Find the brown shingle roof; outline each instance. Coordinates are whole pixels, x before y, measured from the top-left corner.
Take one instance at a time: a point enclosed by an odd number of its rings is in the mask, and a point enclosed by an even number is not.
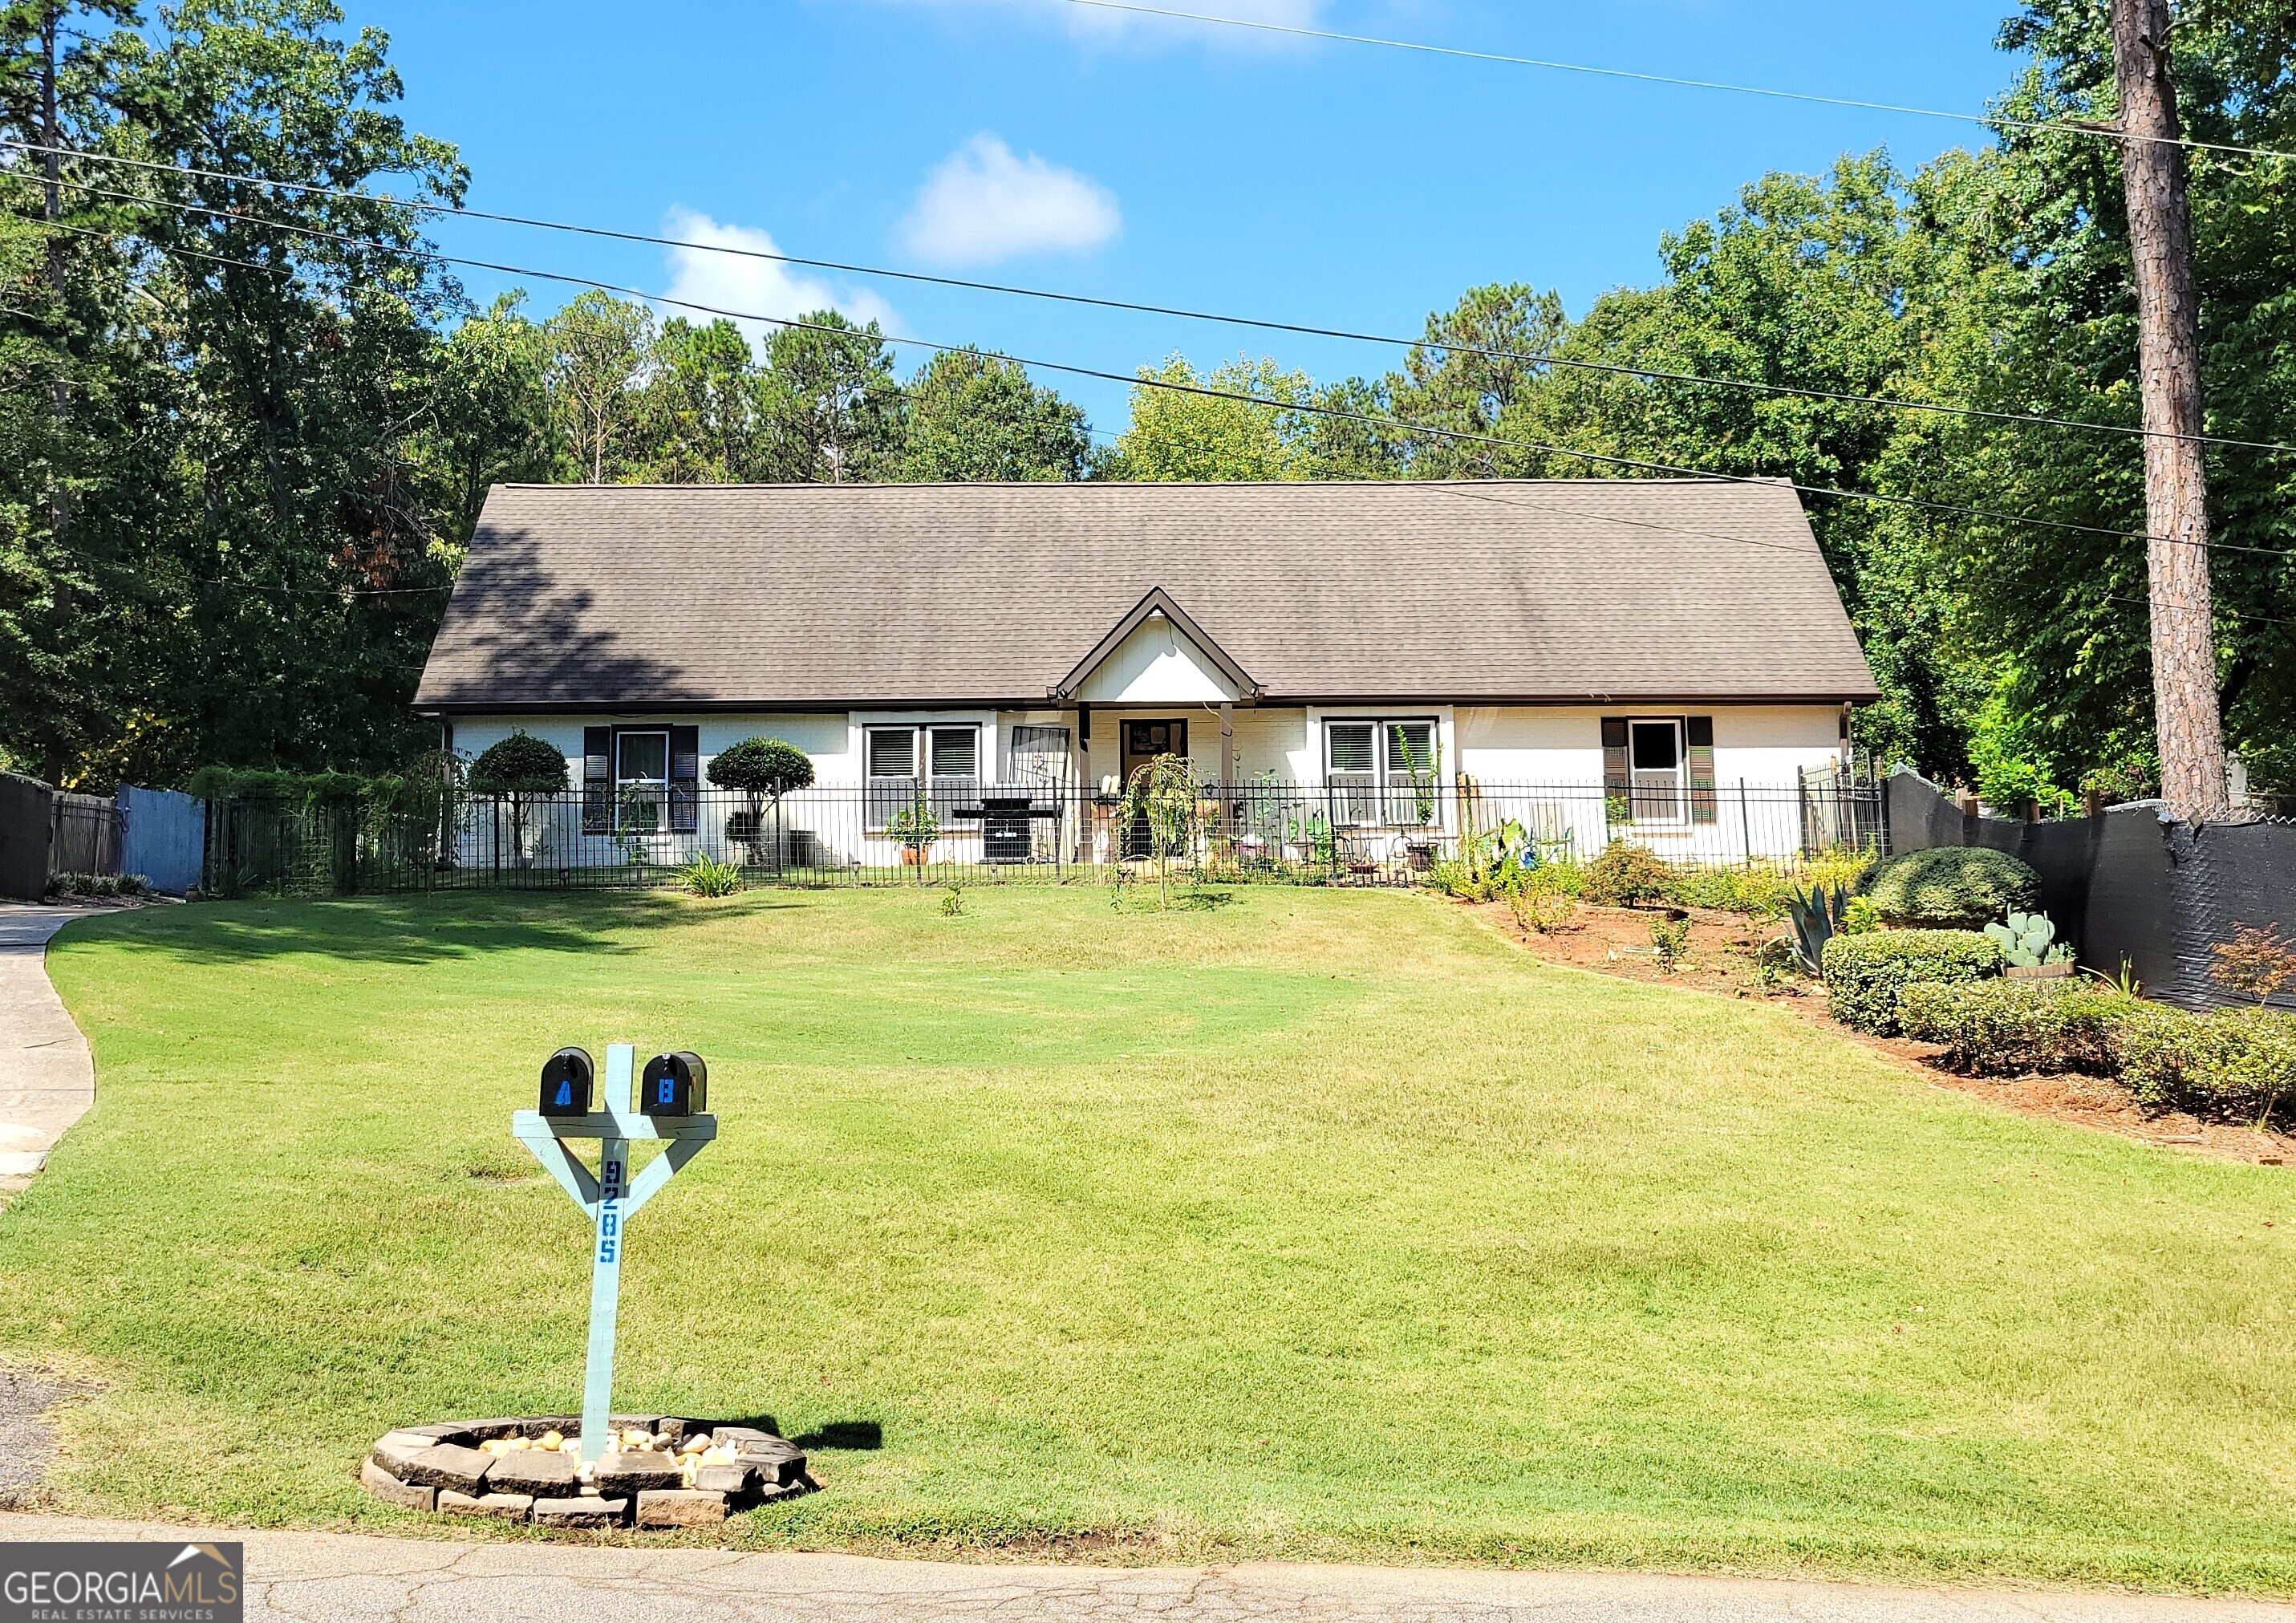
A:
[[[1123,484],[648,487],[501,486],[491,491],[415,697],[423,709],[767,707],[1040,701],[1150,589],[1160,587],[1263,688],[1261,701],[1400,699],[1455,701],[1871,698],[1875,688],[1794,492],[1784,486],[1686,480],[1248,485]]]

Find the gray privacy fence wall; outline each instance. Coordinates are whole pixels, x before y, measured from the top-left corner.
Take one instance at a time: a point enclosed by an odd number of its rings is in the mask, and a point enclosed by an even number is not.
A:
[[[1918,775],[1900,772],[1887,783],[1891,852],[1939,846],[1985,846],[2027,861],[2040,875],[2041,905],[2086,966],[2112,975],[2126,959],[2152,996],[2189,1007],[2226,1006],[2247,1001],[2213,981],[2211,949],[2242,924],[2271,927],[2296,936],[2296,821],[2276,819],[2197,826],[2168,820],[2158,800],[2115,806],[2095,816],[2029,823],[1967,813]],[[2282,997],[2275,1004],[2296,1007],[2296,997]]]
[[[205,832],[205,800],[176,791],[123,787],[117,797],[120,837],[119,872],[142,875],[154,889],[178,895],[200,885]]]

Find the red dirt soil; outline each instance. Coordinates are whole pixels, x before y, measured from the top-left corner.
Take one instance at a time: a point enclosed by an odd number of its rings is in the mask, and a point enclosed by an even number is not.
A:
[[[1763,987],[1753,956],[1764,941],[1785,933],[1784,924],[1759,922],[1739,914],[1691,909],[1689,952],[1670,971],[1653,951],[1652,920],[1667,917],[1665,911],[1578,906],[1570,922],[1545,935],[1519,928],[1506,903],[1465,904],[1485,924],[1547,962],[1710,994],[1772,1002],[1890,1058],[1939,1088],[1976,1095],[2014,1111],[2215,1158],[2274,1165],[2296,1163],[2296,1138],[2242,1125],[2145,1111],[2116,1081],[2089,1076],[2035,1074],[2005,1078],[1966,1077],[1939,1065],[1939,1048],[1908,1039],[1873,1037],[1833,1023],[1827,1013],[1823,988],[1796,976],[1779,988]]]

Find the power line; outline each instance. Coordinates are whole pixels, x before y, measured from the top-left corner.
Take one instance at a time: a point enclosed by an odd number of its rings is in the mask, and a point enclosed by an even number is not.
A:
[[[1601,465],[1709,482],[1784,485],[1805,495],[2111,537],[2287,558],[2288,550],[2169,537],[1957,504],[1814,484],[1771,476],[1727,473],[1362,413],[1310,401],[1291,401],[1157,378],[1142,373],[1127,373],[1002,353],[1000,357],[1025,367],[1210,398],[1221,398],[1292,414],[1349,421],[1393,431],[1522,450]],[[709,315],[823,333],[850,341],[857,330],[706,304],[588,277],[389,244],[316,227],[282,223],[206,206],[138,199],[182,212],[234,218],[291,233],[447,265],[488,270],[505,275],[540,278]],[[879,341],[945,354],[984,354],[978,348],[880,333]],[[285,274],[285,268],[176,248],[169,250],[275,274]],[[59,225],[98,237],[117,234]]]
[[[1546,351],[1513,349],[1391,335],[955,277],[478,209],[414,199],[291,182],[2,139],[0,148],[73,157],[166,174],[258,185],[343,200],[401,207],[429,213],[627,242],[1110,310],[1403,348],[1426,348],[1453,354],[1594,373],[1976,420],[2077,430],[2129,438],[2186,439],[2179,432],[2043,414],[1992,410],[1585,359]],[[2200,444],[2296,455],[2296,445],[2211,435],[2190,436]],[[65,182],[103,197],[151,203],[160,200],[101,187],[85,180]],[[238,210],[209,209],[207,213],[303,231]],[[199,206],[163,202],[178,209]]]
[[[1210,24],[1261,32],[1645,83],[1972,124],[1988,128],[2079,135],[2120,142],[2131,140],[2248,157],[2292,159],[2296,152],[2185,139],[2130,135],[2118,128],[2087,121],[2064,119],[2032,120],[1716,81],[1390,38],[1136,4],[1127,0],[1064,0],[1068,4],[1085,8]]]
[[[1767,485],[1802,492],[1964,514],[2128,539],[2155,539],[2141,533],[1948,504],[1801,484],[1780,478],[1710,472],[1377,417],[1332,407],[1289,403],[1264,397],[1057,363],[1003,357],[1018,364],[1205,398],[1220,398],[1273,409],[1320,414],[1450,439],[1527,448],[1606,463],[1660,471],[1696,481]],[[1517,506],[1699,538],[1802,553],[1799,546],[1591,512],[1464,488],[1462,483],[1429,480],[1425,488],[1458,497]],[[641,291],[554,272],[490,264],[414,250],[402,250],[315,228],[282,226],[287,229],[448,263],[470,265],[510,275],[537,276],[644,299],[651,297]],[[722,308],[681,299],[657,298],[657,301],[734,319],[745,319],[849,340],[857,335],[854,329]],[[175,246],[161,251],[279,275],[292,275],[288,267]],[[2287,551],[2215,542],[2195,543],[2171,537],[2169,542],[2286,558]],[[879,335],[882,341],[906,344],[942,353],[980,354],[976,348]],[[55,229],[106,240],[119,234],[55,223]],[[2280,624],[2276,617],[2257,617],[2225,610],[2234,619]],[[204,584],[240,586],[268,591],[258,583],[211,581]],[[453,589],[449,587],[381,588],[409,593]],[[175,205],[198,213],[225,212],[188,205]],[[327,595],[340,595],[334,589],[316,588]]]

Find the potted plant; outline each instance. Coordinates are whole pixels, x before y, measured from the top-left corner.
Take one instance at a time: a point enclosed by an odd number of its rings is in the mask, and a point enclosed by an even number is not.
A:
[[[2069,977],[2073,971],[2072,955],[2066,944],[2054,942],[2053,922],[2044,914],[2012,911],[2005,922],[1985,924],[1983,932],[2001,945],[2005,960],[2005,975],[2013,979],[2047,979]]]
[[[766,804],[770,801],[775,816],[775,861],[778,865],[780,843],[778,833],[780,800],[786,792],[811,786],[816,778],[811,757],[790,743],[777,739],[749,737],[712,757],[705,775],[713,785],[746,792],[749,803],[747,845],[752,864],[765,863],[763,818]]]
[[[938,838],[939,827],[938,820],[929,805],[922,796],[909,806],[895,813],[887,820],[885,836],[900,844],[905,865],[922,866],[926,860],[926,853]]]
[[[527,814],[534,802],[565,791],[568,782],[567,758],[546,741],[516,730],[482,752],[472,765],[467,781],[472,792],[508,802],[513,831],[514,862],[521,868],[530,862],[526,836]]]

